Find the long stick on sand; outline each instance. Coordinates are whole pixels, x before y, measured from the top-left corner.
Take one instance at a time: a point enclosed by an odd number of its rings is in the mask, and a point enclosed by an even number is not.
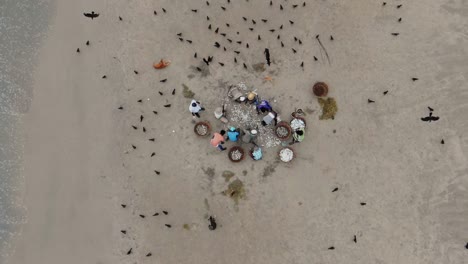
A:
[[[319,38],[319,35],[317,35],[316,38],[318,42],[324,51],[328,61],[331,66],[331,62],[327,51],[321,42]]]

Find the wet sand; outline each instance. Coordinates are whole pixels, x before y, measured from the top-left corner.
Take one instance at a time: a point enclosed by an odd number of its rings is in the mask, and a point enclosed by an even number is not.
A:
[[[414,3],[372,3],[360,0],[347,3],[340,1],[293,3],[289,1],[253,1],[211,2],[209,7],[202,1],[103,1],[87,2],[59,1],[52,29],[42,51],[34,88],[34,98],[27,122],[28,135],[25,154],[26,202],[29,220],[17,241],[15,254],[7,263],[18,264],[45,263],[301,263],[462,263],[468,257],[467,242],[467,181],[468,124],[464,117],[468,112],[466,29],[468,15],[461,2],[433,1]],[[188,110],[190,99],[182,97],[182,84],[187,85],[207,109],[201,116],[217,130],[225,127],[211,115],[227,92],[227,86],[241,81],[269,100],[285,121],[296,106],[307,111],[307,134],[304,142],[293,146],[298,155],[292,164],[282,164],[275,158],[279,147],[266,149],[264,160],[255,162],[249,159],[235,165],[209,144],[209,140],[194,136],[192,118]],[[315,81],[325,81],[330,87],[329,96],[336,99],[339,111],[333,120],[319,120],[320,106],[310,90]],[[237,202],[223,194],[231,182],[243,182],[246,196]],[[251,65],[265,61],[263,51],[266,47],[270,50],[272,65],[263,72],[255,71]],[[195,70],[209,54],[215,56],[207,76]],[[154,71],[152,63],[161,58],[171,59],[172,64],[164,70]],[[429,123],[420,119],[428,114],[428,105],[441,120]],[[83,17],[82,13],[93,9],[102,15],[93,20]],[[212,232],[208,227],[210,214],[216,217],[218,228]],[[329,62],[315,37],[318,33],[330,57]],[[227,181],[222,175],[226,169],[236,174]],[[229,50],[216,49],[213,42],[219,42]],[[227,37],[243,44],[226,42]],[[273,81],[264,81],[264,76],[271,76]],[[178,40],[179,31],[185,42]]]

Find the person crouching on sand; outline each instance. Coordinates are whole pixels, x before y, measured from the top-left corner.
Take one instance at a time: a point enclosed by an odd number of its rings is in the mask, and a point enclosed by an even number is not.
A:
[[[206,109],[201,106],[200,102],[196,101],[197,100],[192,100],[189,107],[189,110],[192,114],[193,118],[197,117],[200,118],[200,114],[199,113],[200,111],[204,111]]]
[[[211,145],[215,147],[216,147],[222,151],[227,150],[222,145],[225,141],[224,136],[226,132],[227,131],[221,130],[220,133],[214,133],[210,142]]]

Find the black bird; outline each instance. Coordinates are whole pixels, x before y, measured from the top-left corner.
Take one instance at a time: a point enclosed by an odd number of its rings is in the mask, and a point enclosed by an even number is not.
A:
[[[169,108],[171,107],[171,104],[168,104],[164,105],[164,107]]]
[[[132,253],[132,248],[130,248],[127,252],[126,254],[129,255]]]
[[[271,63],[270,59],[270,55],[269,50],[268,48],[265,48],[264,52],[267,63],[267,64],[269,67]]]
[[[188,43],[192,44],[192,40],[186,40]]]
[[[122,17],[119,16],[119,20],[122,21],[123,20]]]
[[[134,149],[138,148],[134,145],[132,145],[132,148]]]
[[[402,4],[398,5],[397,4],[397,9],[401,8],[402,6]]]
[[[165,224],[166,227],[170,228],[173,227],[169,224]]]
[[[220,35],[223,35],[221,36],[226,37],[226,33],[220,33]]]
[[[209,65],[209,61],[204,58],[203,57],[203,62],[207,65]],[[198,68],[198,67],[197,66],[197,68]]]
[[[244,63],[243,62],[243,66],[246,70],[247,69],[247,65]]]
[[[299,45],[302,45],[302,41],[299,39],[298,41]]]
[[[137,128],[139,127],[137,127],[133,125],[132,124],[132,128],[135,130],[139,129]]]
[[[319,39],[319,34],[318,34],[314,37],[317,39]]]
[[[162,97],[163,93],[163,92],[160,91],[158,92]]]
[[[226,9],[226,8],[222,6],[221,5],[221,8],[224,12]]]
[[[278,35],[277,38],[278,41],[280,39],[280,35]]]
[[[386,4],[386,2],[384,2],[383,1],[382,6],[385,6]]]
[[[89,39],[86,43],[87,46],[91,45],[90,44]]]
[[[294,21],[290,20],[289,21],[292,26],[294,23]]]
[[[201,68],[197,67],[196,66],[197,71],[201,72],[203,70]]]
[[[273,4],[272,0],[271,2],[270,0],[270,6],[274,5]]]
[[[398,36],[400,34],[398,33],[390,33],[394,36]]]
[[[332,246],[333,247],[329,247],[328,250],[332,250],[336,249]]]
[[[176,89],[174,88],[172,92],[172,95],[176,95],[175,94]]]
[[[148,140],[154,142],[155,140],[155,138],[151,138]]]
[[[153,216],[158,216],[159,214],[157,211],[154,215],[153,213]]]
[[[466,249],[468,249],[468,242],[465,246]]]
[[[231,39],[227,39],[228,41],[228,42],[232,43],[232,40]]]
[[[166,79],[162,79],[164,80],[160,80],[160,82],[164,83],[168,80]]]
[[[437,116],[433,116],[431,111],[429,114],[429,116],[421,118],[422,121],[426,122],[430,122],[439,120],[439,117]]]
[[[106,79],[107,77],[108,76],[104,75],[103,74],[102,79]]]
[[[197,58],[197,53],[195,53],[194,56],[194,58]]]
[[[256,22],[256,21],[252,19],[252,22],[255,26]]]
[[[126,234],[127,233],[126,230],[121,230],[121,233]]]
[[[122,110],[123,110],[123,107],[121,106],[117,109]]]
[[[399,17],[398,22],[401,22],[402,20],[402,18],[400,18]]]
[[[242,41],[237,41],[237,44],[242,44]]]
[[[136,102],[142,103],[142,99],[140,99]]]
[[[206,3],[208,7],[210,4],[207,0]]]
[[[145,134],[146,132],[146,128],[144,126],[142,129]]]
[[[155,170],[153,171],[158,175],[160,175],[160,172]]]
[[[195,13],[197,13],[197,11],[199,10],[195,9],[190,10]]]
[[[219,28],[216,28],[215,33],[217,34],[219,30]]]
[[[284,45],[282,41],[281,42],[281,47],[284,47]]]
[[[218,62],[221,66],[224,66],[224,63]]]
[[[146,257],[148,257],[152,256],[152,253],[151,252],[147,254]]]
[[[260,40],[261,40],[261,36],[259,34],[257,39]]]
[[[208,222],[210,222],[208,226],[209,230],[215,230],[217,226],[217,225],[216,221],[214,217],[210,216],[208,220],[210,221]]]
[[[246,48],[249,48],[249,44],[247,42],[246,44]]]
[[[157,11],[154,10],[153,14],[154,12],[154,15],[157,15]]]
[[[227,3],[230,3],[230,0],[227,0]]]
[[[302,67],[304,67],[304,62],[301,62],[300,67],[304,68]]]
[[[298,5],[292,5],[293,8],[297,8]]]
[[[282,24],[279,28],[281,31],[283,29],[283,25]]]
[[[80,49],[78,47],[76,51],[78,53],[80,53]]]
[[[208,15],[206,18],[207,18],[207,21],[211,20],[210,19]]]
[[[442,139],[440,143],[443,144],[445,144],[444,140]]]
[[[234,62],[237,63],[237,60],[234,56]]]
[[[334,39],[332,35],[330,35],[330,40],[333,41]]]
[[[163,7],[162,9],[165,14],[166,12],[166,11]]]
[[[227,25],[225,26],[230,27],[230,24],[228,23],[225,24]]]
[[[269,20],[266,19],[260,19],[265,23]]]
[[[275,33],[275,29],[270,29],[269,31],[273,33],[274,31]]]
[[[297,37],[294,37],[295,42],[297,42],[298,38],[297,40]]]
[[[123,208],[126,208],[126,204],[121,204],[122,209]]]
[[[369,99],[368,98],[368,103],[374,103],[376,101]]]
[[[182,36],[182,33],[178,33],[177,36]]]
[[[414,77],[413,76],[412,81],[416,81],[420,79]]]
[[[237,54],[240,54],[240,51],[233,51]]]
[[[314,57],[314,61],[318,61],[318,58],[316,56],[312,56]]]
[[[166,211],[161,211],[166,215],[168,215],[168,212]]]
[[[434,109],[428,106],[428,108],[430,112],[434,111]]]
[[[220,47],[220,44],[217,42],[215,42],[214,46],[218,48]]]
[[[382,93],[385,95],[388,93],[388,90],[387,90]]]
[[[357,238],[355,234],[353,238],[354,243],[357,243]]]
[[[139,74],[139,72],[135,70],[134,71],[135,74]]]
[[[249,28],[250,31],[253,31],[255,29],[253,28]]]
[[[337,187],[333,189],[332,192],[334,192],[338,191],[339,188]]]
[[[303,2],[302,6],[305,7],[306,6],[306,2]]]
[[[85,17],[91,18],[93,21],[93,19],[98,17],[99,15],[99,14],[94,12],[93,10],[91,13],[83,13]]]
[[[151,157],[155,156],[155,152],[152,152],[151,156],[149,157]]]
[[[365,202],[361,202],[360,204],[361,206],[365,206],[367,204]]]
[[[182,43],[184,40],[183,38],[179,38],[179,39]]]
[[[280,10],[283,10],[283,7],[280,3]]]
[[[242,17],[244,21],[247,21],[247,18],[246,17]]]

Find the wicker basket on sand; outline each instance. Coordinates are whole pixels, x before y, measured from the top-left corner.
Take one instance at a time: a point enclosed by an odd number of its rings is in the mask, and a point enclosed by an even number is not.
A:
[[[278,155],[281,161],[287,163],[292,161],[295,157],[296,156],[293,149],[289,147],[283,147],[278,153]]]
[[[327,96],[328,92],[328,85],[326,83],[322,82],[319,82],[315,83],[312,90],[313,90],[313,94],[318,97],[323,97]]]
[[[275,134],[280,140],[284,141],[290,138],[290,137],[292,133],[292,129],[290,125],[286,122],[284,121],[280,121],[275,128]]]
[[[196,123],[194,127],[194,131],[197,135],[202,137],[206,136],[210,134],[211,130],[210,124],[207,122],[201,121],[197,123]]]
[[[245,155],[245,153],[244,149],[238,146],[234,146],[228,150],[228,156],[230,161],[235,162],[239,162],[244,159]]]

